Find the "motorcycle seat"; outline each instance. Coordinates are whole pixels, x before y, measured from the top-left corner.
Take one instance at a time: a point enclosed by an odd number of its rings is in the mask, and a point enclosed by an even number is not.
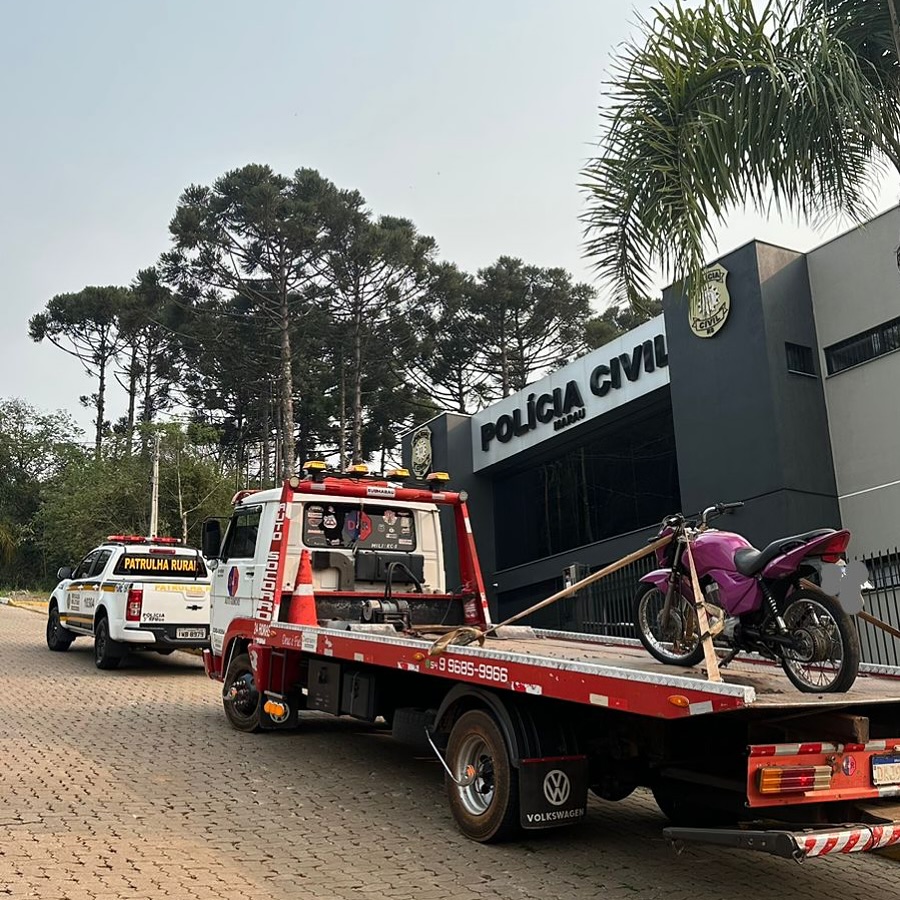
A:
[[[751,547],[736,550],[733,557],[735,567],[738,572],[746,576],[756,575],[777,557],[816,538],[835,533],[834,529],[825,528],[813,530],[805,533],[779,539],[769,544],[761,551]]]

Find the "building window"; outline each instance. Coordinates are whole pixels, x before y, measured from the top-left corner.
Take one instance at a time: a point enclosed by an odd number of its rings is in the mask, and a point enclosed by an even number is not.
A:
[[[816,374],[813,351],[811,347],[792,343],[786,341],[785,345],[787,364],[787,369],[791,373],[815,376]]]
[[[641,416],[594,430],[589,428],[580,443],[514,474],[496,480],[494,484],[496,555],[498,569],[513,567],[659,523],[664,516],[681,508],[672,409],[667,405]]]
[[[900,349],[900,318],[896,318],[826,348],[825,353],[828,374],[832,375]]]

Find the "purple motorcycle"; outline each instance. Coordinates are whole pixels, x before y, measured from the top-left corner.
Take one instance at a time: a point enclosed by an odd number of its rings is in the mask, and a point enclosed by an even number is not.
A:
[[[690,539],[693,560],[717,646],[725,645],[729,651],[719,664],[724,667],[741,651],[753,652],[780,663],[788,677],[800,691],[815,693],[848,691],[856,679],[860,656],[858,633],[850,617],[837,600],[815,587],[801,585],[801,579],[818,586],[824,564],[842,563],[851,536],[847,530],[820,529],[774,541],[760,552],[740,535],[707,527],[710,521],[744,504],[726,503],[705,509],[696,523],[679,514],[665,518],[659,536],[671,534],[674,540],[655,552],[661,567],[644,576],[634,600],[634,620],[637,634],[646,649],[658,660],[669,665],[694,666],[704,657],[685,546]]]

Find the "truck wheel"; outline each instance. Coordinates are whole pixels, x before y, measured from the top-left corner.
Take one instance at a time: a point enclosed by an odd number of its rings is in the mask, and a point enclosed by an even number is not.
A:
[[[63,626],[60,618],[58,608],[55,602],[51,604],[49,611],[46,630],[46,640],[48,648],[52,651],[61,652],[68,650],[74,640],[76,635]]]
[[[95,664],[98,669],[109,670],[117,668],[121,662],[124,654],[120,645],[111,639],[109,629],[108,619],[103,615],[97,622],[94,639],[94,654]]]
[[[223,704],[226,717],[235,729],[247,733],[255,733],[260,731],[260,696],[255,683],[255,679],[249,655],[240,654],[233,658],[227,669],[223,687]]]
[[[474,776],[471,784],[459,785],[445,775],[445,781],[451,810],[459,828],[466,837],[482,843],[498,842],[515,836],[520,830],[519,811],[518,774],[511,764],[509,752],[503,736],[494,718],[484,710],[469,710],[457,720],[451,731],[447,749],[447,764],[458,781]]]

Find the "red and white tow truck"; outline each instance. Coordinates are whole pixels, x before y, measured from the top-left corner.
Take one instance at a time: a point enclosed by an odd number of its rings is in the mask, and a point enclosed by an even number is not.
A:
[[[573,824],[586,816],[588,790],[607,801],[623,800],[638,786],[648,786],[672,824],[664,833],[671,842],[700,841],[802,859],[881,848],[900,842],[900,672],[865,666],[850,693],[817,695],[798,693],[776,667],[756,660],[732,662],[720,683],[708,681],[701,670],[666,667],[648,657],[636,641],[517,627],[501,628],[478,644],[434,646],[450,629],[468,625],[484,631],[491,623],[464,493],[451,491],[440,472],[414,487],[403,469],[377,478],[359,467],[348,473],[328,473],[322,463],[309,463],[304,478],[293,478],[280,489],[239,493],[223,536],[218,520],[206,523],[203,548],[213,570],[210,649],[203,653],[207,675],[222,682],[226,716],[242,732],[296,728],[305,709],[387,724],[398,740],[432,749],[443,763],[450,809],[462,833],[479,842],[497,841],[527,830]],[[453,512],[460,588],[449,592],[444,580],[440,509]]]

